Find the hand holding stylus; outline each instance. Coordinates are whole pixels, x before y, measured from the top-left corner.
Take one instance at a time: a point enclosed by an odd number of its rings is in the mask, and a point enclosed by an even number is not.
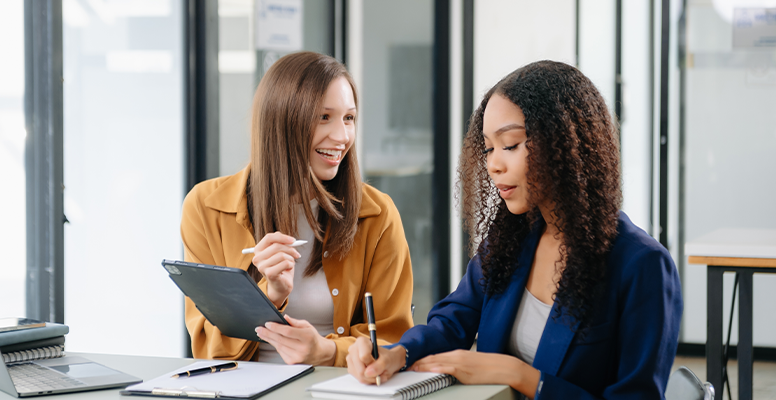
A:
[[[252,262],[258,270],[268,281],[267,297],[271,300],[276,307],[280,308],[293,289],[293,281],[295,260],[302,256],[291,246],[295,241],[293,237],[277,232],[265,235],[254,248],[254,254]]]

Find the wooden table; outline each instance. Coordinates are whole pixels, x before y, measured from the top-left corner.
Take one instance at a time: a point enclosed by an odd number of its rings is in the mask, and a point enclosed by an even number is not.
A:
[[[768,229],[720,229],[686,244],[685,249],[690,264],[707,264],[707,338],[706,347],[707,379],[722,397],[723,371],[725,361],[723,353],[723,272],[731,271],[736,273],[739,287],[739,337],[737,351],[739,372],[738,377],[739,399],[744,400],[752,399],[753,327],[753,273],[776,273],[776,230]]]

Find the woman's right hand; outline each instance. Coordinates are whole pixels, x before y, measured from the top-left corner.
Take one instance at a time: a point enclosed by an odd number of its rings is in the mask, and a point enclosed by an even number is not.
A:
[[[268,284],[267,296],[277,308],[280,308],[293,289],[293,283],[295,260],[302,256],[293,248],[288,246],[296,240],[293,237],[277,232],[265,235],[255,247],[254,255],[252,262],[263,276],[267,278]]]
[[[363,384],[376,384],[376,376],[380,376],[381,382],[385,382],[389,379],[404,366],[406,359],[406,349],[400,345],[389,349],[378,346],[378,352],[379,356],[376,361],[372,356],[372,343],[370,339],[365,337],[359,337],[354,344],[349,347],[349,353],[347,357],[348,372]]]

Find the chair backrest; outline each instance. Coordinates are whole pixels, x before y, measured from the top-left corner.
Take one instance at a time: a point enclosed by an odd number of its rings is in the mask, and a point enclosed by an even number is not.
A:
[[[669,378],[665,394],[666,400],[713,400],[715,395],[713,386],[709,383],[702,383],[694,373],[686,367],[682,366],[671,374]]]

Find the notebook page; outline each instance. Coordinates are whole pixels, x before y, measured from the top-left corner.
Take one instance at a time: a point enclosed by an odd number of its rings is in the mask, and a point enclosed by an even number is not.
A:
[[[390,396],[395,394],[401,389],[428,379],[443,375],[438,373],[405,371],[393,375],[387,382],[383,382],[380,386],[363,384],[358,381],[350,374],[312,385],[309,389],[311,391],[316,391],[347,394],[357,394],[369,396]]]
[[[192,377],[171,378],[172,375],[189,370],[223,364],[225,360],[214,360],[210,361],[200,361],[175,370],[153,379],[139,384],[130,386],[125,390],[149,392],[156,388],[167,389],[186,390],[215,391],[220,392],[221,396],[234,397],[248,397],[253,394],[258,393],[273,387],[302,373],[308,369],[310,365],[285,365],[250,362],[238,362],[238,368],[234,370],[200,375]]]

